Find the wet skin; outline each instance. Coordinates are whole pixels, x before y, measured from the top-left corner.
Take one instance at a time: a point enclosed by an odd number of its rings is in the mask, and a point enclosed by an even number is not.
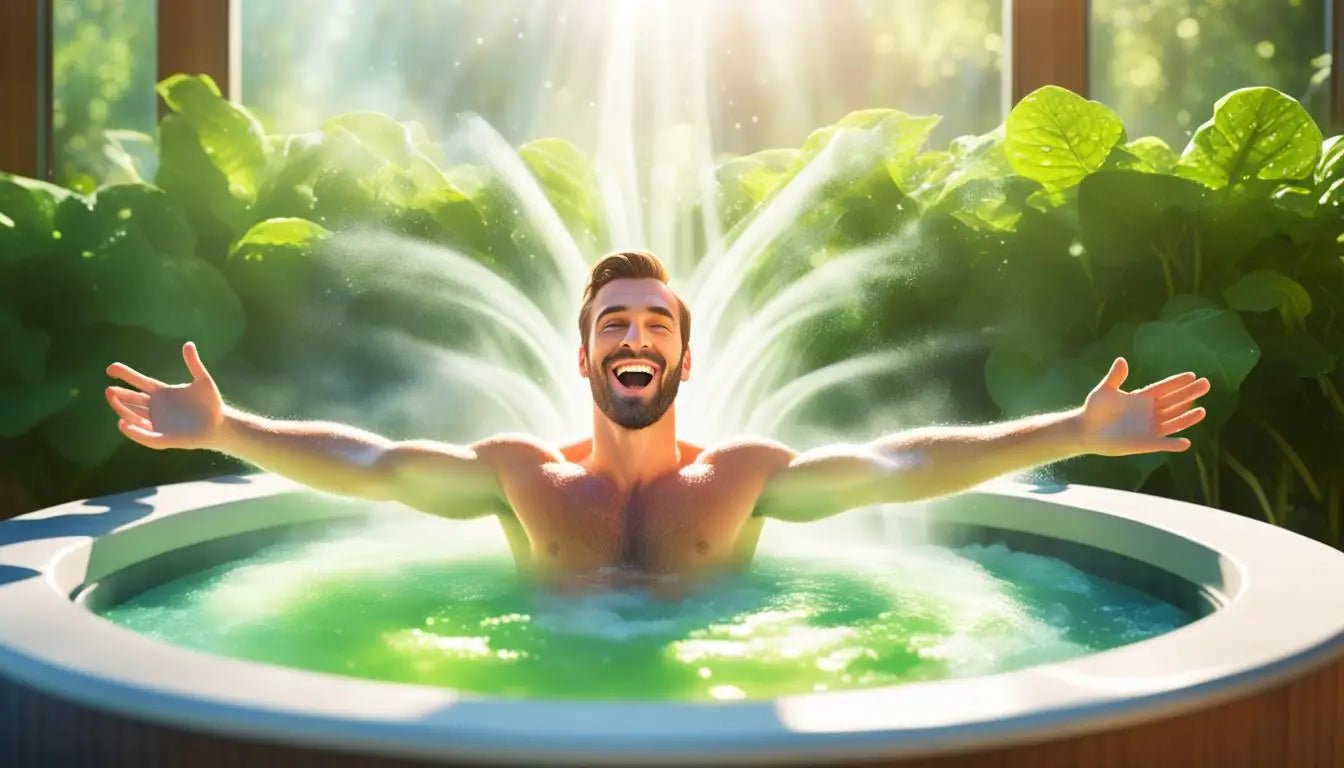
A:
[[[498,457],[513,455],[500,463],[499,480],[507,508],[497,512],[519,567],[556,588],[636,585],[673,588],[705,574],[746,565],[752,557],[764,518],[751,514],[772,467],[788,462],[787,452],[771,444],[743,442],[708,452],[685,442],[680,443],[681,466],[643,485],[623,490],[612,478],[591,472],[581,463],[591,449],[591,441],[581,441],[555,451],[521,437],[481,451]]]

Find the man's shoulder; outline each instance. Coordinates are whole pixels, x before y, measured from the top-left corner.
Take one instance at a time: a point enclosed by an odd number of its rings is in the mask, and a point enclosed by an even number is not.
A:
[[[543,464],[567,461],[565,454],[556,446],[531,435],[507,433],[497,435],[472,443],[470,447],[480,458],[491,464],[516,466],[526,464]]]
[[[786,466],[797,456],[797,452],[779,441],[767,438],[751,436],[743,436],[716,444],[702,451],[698,460],[701,463],[738,469],[758,469],[766,471],[775,471]]]

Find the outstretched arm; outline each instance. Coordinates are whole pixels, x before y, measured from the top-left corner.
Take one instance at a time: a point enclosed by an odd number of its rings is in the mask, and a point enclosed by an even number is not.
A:
[[[183,356],[193,381],[173,386],[146,376],[119,362],[108,367],[108,374],[136,388],[108,387],[108,402],[120,418],[118,427],[129,439],[153,449],[204,449],[220,451],[323,492],[375,500],[394,500],[433,514],[456,517],[480,516],[507,509],[495,469],[517,451],[506,438],[463,447],[427,441],[397,442],[345,425],[323,422],[286,422],[248,414],[226,405],[193,343],[184,345]]]
[[[1209,391],[1209,381],[1187,371],[1130,393],[1119,389],[1129,371],[1125,359],[1119,358],[1080,408],[984,426],[926,428],[903,432],[860,445],[832,446],[786,457],[776,456],[778,465],[765,484],[756,511],[762,515],[796,521],[814,520],[859,506],[885,502],[909,501],[952,494],[1000,476],[1084,454],[1116,456],[1161,451],[1185,451],[1190,440],[1172,436],[1204,419],[1204,408],[1192,408],[1193,402]]]

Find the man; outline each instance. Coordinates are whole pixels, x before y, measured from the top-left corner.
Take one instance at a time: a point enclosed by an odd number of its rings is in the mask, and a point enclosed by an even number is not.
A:
[[[707,449],[676,439],[674,402],[680,383],[691,376],[690,310],[668,287],[665,267],[652,254],[637,251],[609,254],[593,268],[579,317],[578,369],[589,381],[593,397],[591,438],[557,448],[527,436],[504,435],[460,447],[429,441],[394,442],[341,424],[273,421],[226,406],[192,342],[182,352],[193,381],[170,386],[115,362],[107,373],[139,389],[109,387],[106,394],[126,437],[150,448],[202,448],[221,451],[324,492],[374,500],[391,500],[433,514],[457,519],[493,515],[500,521],[519,569],[553,586],[646,583],[699,575],[750,562],[764,520],[811,521],[868,504],[914,500],[954,493],[1001,475],[1087,453],[1108,455],[1187,450],[1189,440],[1170,436],[1199,422],[1206,413],[1192,402],[1209,391],[1209,382],[1187,371],[1128,394],[1120,389],[1128,368],[1120,357],[1081,408],[994,425],[918,429],[855,445],[836,445],[800,453],[773,441],[746,438]]]

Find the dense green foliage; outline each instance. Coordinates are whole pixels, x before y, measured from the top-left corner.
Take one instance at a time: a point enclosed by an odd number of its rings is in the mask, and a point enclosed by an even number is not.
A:
[[[992,133],[955,139],[945,150],[924,147],[937,119],[887,110],[861,111],[815,133],[800,147],[723,159],[717,169],[717,216],[730,243],[750,231],[810,171],[824,166],[824,181],[790,227],[754,252],[727,319],[745,316],[800,278],[861,248],[877,249],[890,268],[855,276],[851,299],[776,342],[792,345],[797,373],[932,336],[970,339],[970,353],[933,358],[925,375],[956,379],[959,419],[1000,418],[1075,406],[1118,354],[1131,359],[1133,384],[1191,368],[1212,379],[1208,416],[1185,454],[1071,461],[1058,468],[1064,478],[1175,496],[1258,516],[1339,544],[1344,467],[1330,451],[1344,432],[1341,308],[1344,297],[1344,142],[1323,135],[1299,103],[1269,88],[1228,93],[1182,153],[1151,137],[1131,139],[1111,109],[1051,86],[1031,95]],[[109,186],[88,197],[33,180],[0,176],[0,382],[8,407],[0,417],[0,455],[32,505],[220,471],[221,459],[152,456],[118,437],[100,391],[105,363],[118,358],[171,381],[181,379],[180,343],[200,341],[225,390],[259,410],[282,416],[321,398],[285,376],[310,361],[340,361],[365,373],[342,393],[374,399],[389,397],[414,363],[356,339],[349,327],[396,327],[432,344],[464,350],[492,341],[470,315],[356,281],[346,262],[323,257],[336,234],[373,229],[451,248],[502,276],[551,317],[563,316],[574,300],[547,246],[498,178],[481,167],[448,164],[421,128],[372,113],[345,114],[304,135],[267,135],[248,111],[222,100],[208,79],[176,77],[159,86],[171,113],[163,119],[156,182]],[[560,140],[538,140],[516,150],[587,259],[608,247],[594,173],[582,155]],[[326,328],[310,319],[322,307],[340,309]],[[701,223],[709,212],[689,207],[678,214]],[[856,414],[817,415],[841,426]]]

